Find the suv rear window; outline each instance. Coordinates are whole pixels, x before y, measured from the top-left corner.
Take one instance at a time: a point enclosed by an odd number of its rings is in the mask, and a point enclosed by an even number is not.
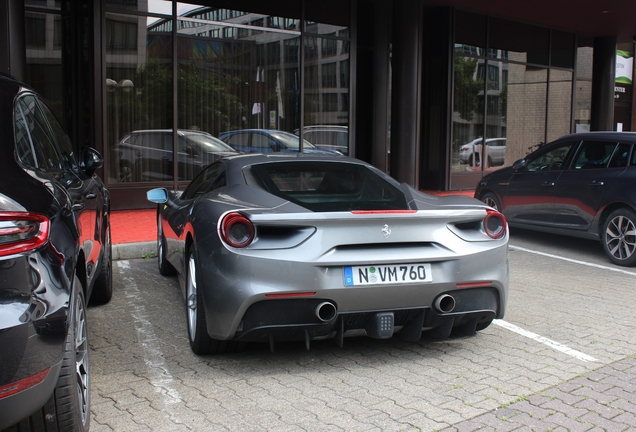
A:
[[[394,184],[363,165],[343,163],[325,162],[298,162],[294,161],[260,164],[251,166],[252,173],[259,179],[266,190],[272,194],[295,203],[316,212],[363,210],[403,210],[408,209],[405,197],[401,190]]]

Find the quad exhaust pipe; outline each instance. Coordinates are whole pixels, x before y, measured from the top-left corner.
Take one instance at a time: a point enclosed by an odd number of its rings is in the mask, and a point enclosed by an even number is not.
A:
[[[455,301],[454,297],[448,294],[443,294],[435,299],[434,306],[437,311],[443,313],[449,313],[453,311],[456,305],[456,301]]]
[[[336,307],[333,303],[329,302],[323,302],[317,305],[315,310],[315,314],[321,322],[327,322],[331,321],[336,317],[337,311]]]

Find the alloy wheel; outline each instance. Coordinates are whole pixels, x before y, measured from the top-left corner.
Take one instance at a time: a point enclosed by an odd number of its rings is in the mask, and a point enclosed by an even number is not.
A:
[[[196,273],[196,263],[193,255],[189,257],[188,267],[186,300],[186,304],[188,316],[188,324],[191,340],[196,340],[197,314],[197,296]]]
[[[616,215],[607,225],[605,236],[605,240],[608,252],[618,260],[626,260],[632,256],[636,250],[636,227],[631,219],[622,215]]]
[[[89,363],[88,354],[89,350],[87,334],[86,317],[85,305],[82,298],[78,298],[76,316],[73,324],[75,327],[75,337],[74,341],[75,355],[76,385],[78,394],[79,406],[83,424],[88,424],[89,408]]]

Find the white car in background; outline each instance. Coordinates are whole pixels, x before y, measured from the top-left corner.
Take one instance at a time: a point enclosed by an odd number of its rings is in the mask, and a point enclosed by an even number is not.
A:
[[[487,159],[487,167],[503,165],[505,161],[506,138],[492,138],[485,140],[486,146],[486,150],[485,155]],[[483,159],[482,154],[483,138],[478,138],[460,147],[460,162],[468,164],[472,166],[480,166]]]

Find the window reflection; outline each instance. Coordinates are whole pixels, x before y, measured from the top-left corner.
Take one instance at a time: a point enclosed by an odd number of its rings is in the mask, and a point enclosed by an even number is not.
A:
[[[181,4],[176,5],[180,17],[127,15],[121,11],[133,5],[111,0],[107,4],[105,33],[106,47],[107,139],[111,152],[108,165],[110,182],[188,181],[216,157],[236,150],[218,139],[234,142],[239,139],[235,131],[263,131],[240,134],[242,145],[259,147],[263,151],[282,151],[297,148],[301,126],[334,128],[327,133],[311,134],[319,147],[348,150],[349,72],[349,29],[339,21],[348,15],[348,6],[341,2],[334,8],[346,10],[327,19],[335,24],[323,24],[321,20],[309,22],[307,31],[324,37],[302,35],[298,17],[285,16],[285,10],[272,14]],[[173,55],[177,57],[176,98],[173,111]],[[202,146],[201,141],[215,141],[226,147],[220,150],[211,145]],[[317,150],[306,139],[304,149]],[[301,104],[304,98],[305,118],[301,119]],[[177,40],[171,38],[176,24]],[[156,9],[149,13],[167,13]],[[176,131],[171,127],[176,117]],[[304,58],[300,57],[302,43]]]

